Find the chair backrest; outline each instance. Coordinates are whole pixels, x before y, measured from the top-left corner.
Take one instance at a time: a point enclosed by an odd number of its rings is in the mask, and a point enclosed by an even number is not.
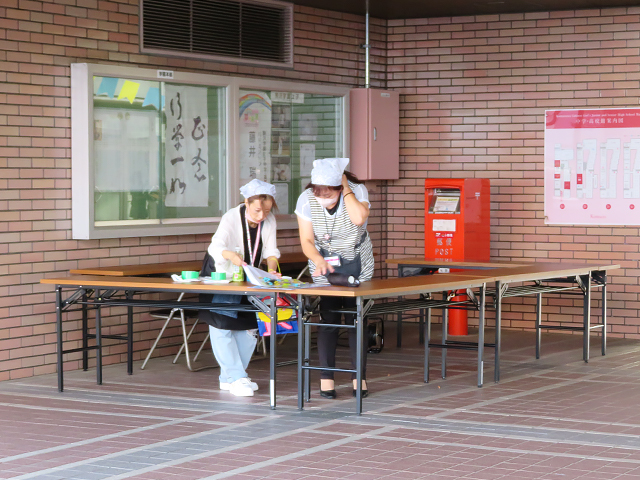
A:
[[[215,271],[215,264],[214,260],[208,252],[205,252],[200,273],[200,277],[209,277],[211,273]],[[199,319],[203,321],[208,323],[207,320],[211,321],[211,312],[207,310],[198,310],[198,315]],[[212,301],[213,295],[211,294],[199,294],[199,301],[202,303],[209,303]]]
[[[211,273],[215,272],[215,264],[214,260],[211,256],[207,251],[204,256],[200,273],[200,277],[207,277],[211,275]]]
[[[296,279],[299,280],[306,274],[308,273],[309,267],[310,266],[306,265],[299,274]]]

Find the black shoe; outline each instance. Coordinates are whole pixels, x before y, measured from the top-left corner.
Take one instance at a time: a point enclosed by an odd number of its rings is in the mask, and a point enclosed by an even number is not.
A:
[[[331,399],[335,399],[337,396],[336,390],[334,389],[330,390],[320,390],[320,396],[324,398]]]
[[[368,397],[368,389],[362,389],[361,394],[362,394],[362,398],[364,398]],[[353,389],[353,397],[356,397],[357,395],[357,389]]]

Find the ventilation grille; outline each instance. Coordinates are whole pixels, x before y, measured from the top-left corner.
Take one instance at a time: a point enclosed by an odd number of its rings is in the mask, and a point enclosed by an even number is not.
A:
[[[141,8],[141,52],[177,56],[194,57],[246,63],[271,64],[282,66],[292,66],[293,22],[292,4],[274,1],[262,2],[239,0],[143,0]]]

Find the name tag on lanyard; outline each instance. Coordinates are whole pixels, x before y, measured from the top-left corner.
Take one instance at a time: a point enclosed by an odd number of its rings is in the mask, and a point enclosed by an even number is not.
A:
[[[324,257],[324,259],[329,265],[334,266],[341,266],[340,256],[336,255],[331,255],[333,256],[328,256]]]

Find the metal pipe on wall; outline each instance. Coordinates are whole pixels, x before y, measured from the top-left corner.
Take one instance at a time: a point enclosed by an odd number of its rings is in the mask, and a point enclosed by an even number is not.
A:
[[[369,22],[369,0],[366,0],[365,25],[365,46],[364,44],[365,52],[365,88],[370,88],[370,55]]]

